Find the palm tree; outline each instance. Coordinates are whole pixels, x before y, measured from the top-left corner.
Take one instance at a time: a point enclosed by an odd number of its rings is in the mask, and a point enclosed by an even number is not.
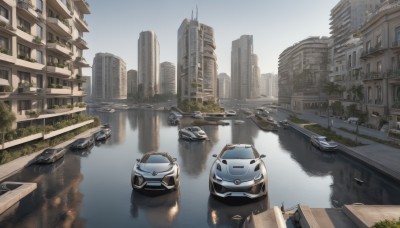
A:
[[[7,131],[12,125],[12,124],[16,119],[14,113],[10,112],[9,109],[8,105],[6,104],[2,101],[0,101],[0,129],[2,133],[2,143],[4,146],[4,137]]]

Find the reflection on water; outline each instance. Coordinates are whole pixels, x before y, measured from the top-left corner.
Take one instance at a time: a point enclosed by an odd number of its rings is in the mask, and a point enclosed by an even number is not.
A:
[[[159,136],[160,128],[160,116],[154,113],[154,111],[150,110],[140,110],[138,111],[139,127],[139,136],[138,140],[139,144],[139,151],[144,154],[150,151],[157,151],[159,150],[160,142],[160,134]]]
[[[244,124],[233,124],[231,128],[232,128],[232,143],[237,144],[237,143],[246,144],[250,144],[254,145],[254,140],[257,136],[259,131],[258,128],[254,127],[253,124],[254,124],[250,119],[246,119]]]
[[[140,227],[144,227],[150,225],[153,227],[171,227],[175,221],[179,213],[180,206],[179,205],[179,190],[175,191],[159,193],[145,194],[133,190],[131,196],[131,206],[130,211],[131,215],[135,220],[135,226]],[[146,218],[146,223],[141,224],[139,218],[145,216]]]
[[[209,196],[208,201],[208,208],[207,221],[209,226],[235,227],[240,227],[246,218],[248,216],[252,214],[258,214],[265,211],[269,209],[270,206],[268,197],[263,197],[260,199],[248,200],[250,199],[237,199],[233,198],[223,199],[216,198],[212,196]]]

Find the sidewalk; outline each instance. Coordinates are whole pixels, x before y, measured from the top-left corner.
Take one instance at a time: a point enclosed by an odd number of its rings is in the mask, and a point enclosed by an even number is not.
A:
[[[390,176],[400,182],[400,149],[395,148],[366,139],[359,136],[356,139],[363,144],[362,146],[354,147],[340,146],[341,151],[357,159],[362,161],[383,173]],[[335,131],[338,135],[355,140],[356,136],[357,135],[347,132],[337,129],[341,127],[351,130],[355,130],[355,126],[349,124],[345,122],[335,118],[331,130]],[[327,127],[328,123],[328,119],[311,114],[296,114],[300,118],[319,124],[324,127]],[[359,133],[385,140],[389,140],[386,133],[381,132],[377,130],[359,127]],[[277,114],[276,113],[277,120],[285,119],[290,115],[295,114],[285,110],[279,110]],[[303,128],[301,133],[307,134],[303,129],[307,130]]]
[[[16,159],[12,161],[2,165],[0,165],[0,181],[2,181],[7,178],[18,172],[25,167],[30,165],[34,158],[42,152],[43,150],[36,152]],[[95,127],[84,132],[67,141],[60,144],[54,147],[66,147],[78,138],[87,137],[100,129],[100,127]]]

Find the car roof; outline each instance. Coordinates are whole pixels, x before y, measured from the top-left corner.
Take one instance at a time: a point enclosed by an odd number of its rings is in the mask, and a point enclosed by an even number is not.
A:
[[[245,148],[247,147],[248,148],[253,146],[250,144],[227,144],[226,146],[229,148],[234,148],[238,147]]]

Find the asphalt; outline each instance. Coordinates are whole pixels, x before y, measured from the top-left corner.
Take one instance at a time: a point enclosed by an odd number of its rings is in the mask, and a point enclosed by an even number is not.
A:
[[[338,135],[355,140],[362,143],[362,146],[352,147],[341,146],[342,151],[366,163],[381,172],[390,176],[400,182],[400,150],[390,146],[366,139],[360,136],[344,131],[338,128],[345,128],[349,130],[355,130],[356,126],[349,124],[342,120],[335,118],[329,118],[330,122],[333,119],[333,126],[331,126],[331,130],[335,131]],[[286,119],[290,115],[296,114],[297,117],[320,125],[324,127],[328,127],[328,118],[309,113],[303,114],[295,113],[285,110],[280,110],[273,116],[278,120]],[[359,126],[359,133],[384,140],[390,141],[387,135],[387,133],[372,129]]]

